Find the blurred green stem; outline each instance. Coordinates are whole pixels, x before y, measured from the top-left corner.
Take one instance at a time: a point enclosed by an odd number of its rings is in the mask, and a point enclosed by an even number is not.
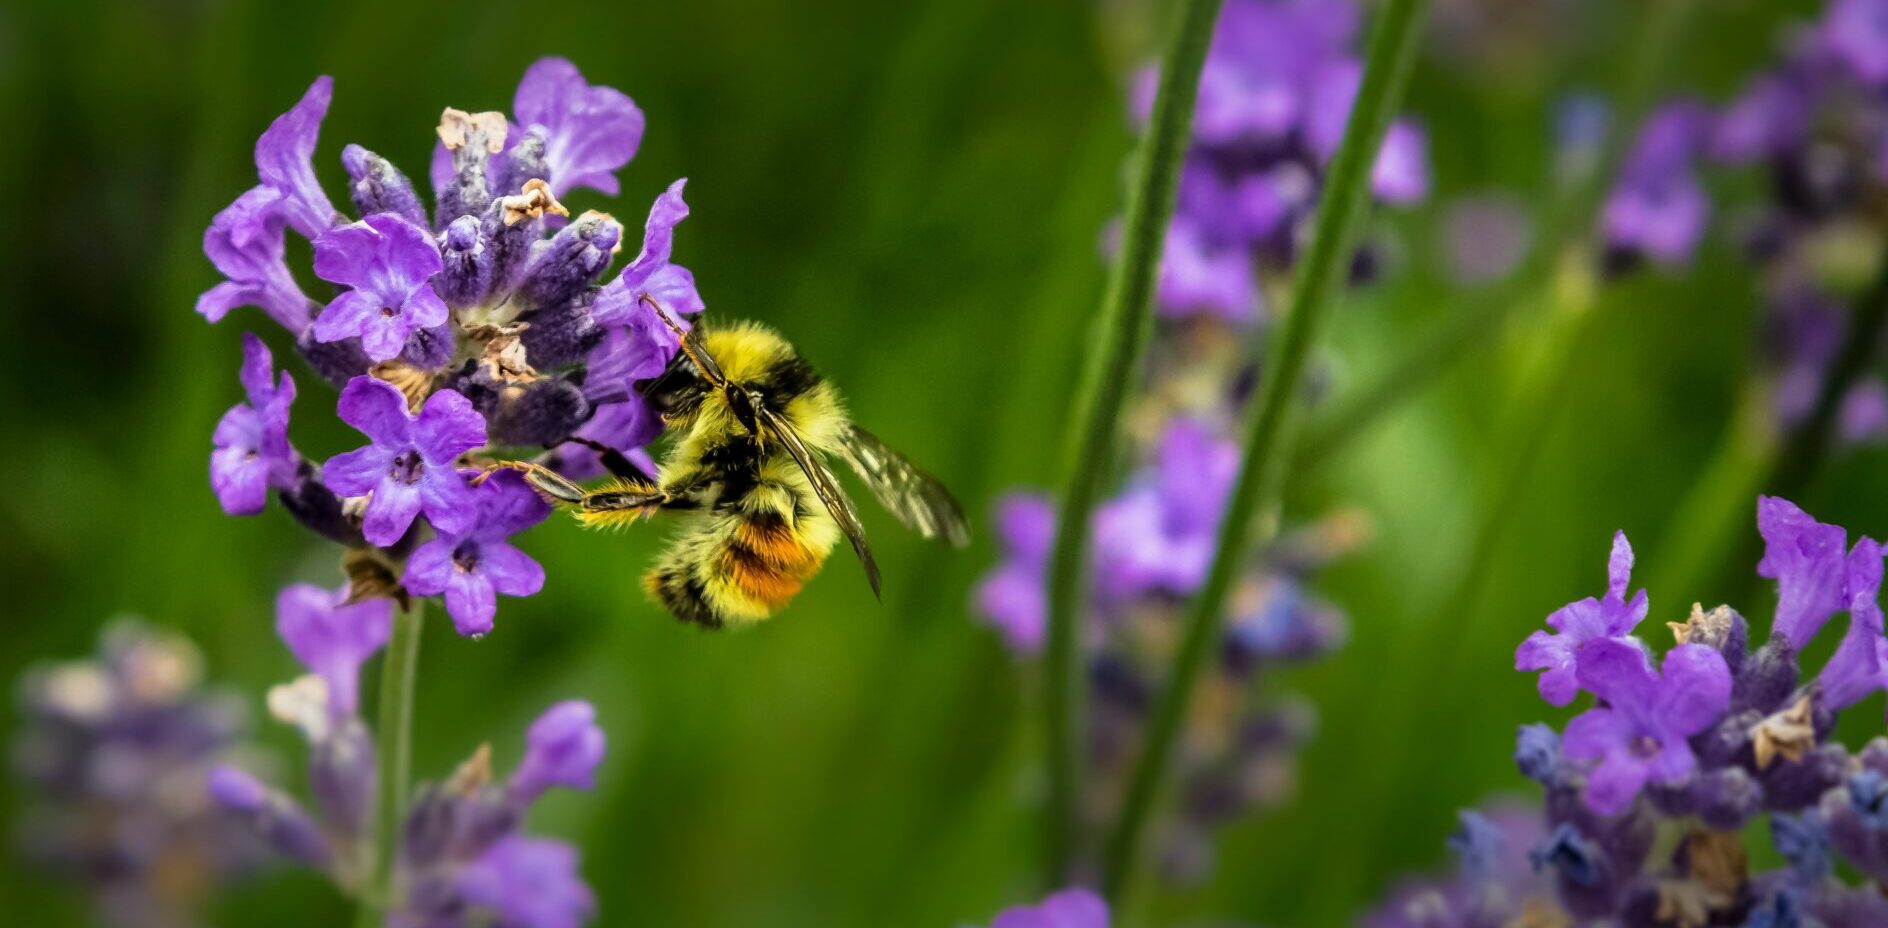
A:
[[[414,598],[395,611],[391,635],[383,657],[376,734],[377,788],[375,794],[372,836],[362,865],[365,879],[360,896],[356,928],[382,928],[394,904],[394,877],[410,772],[412,718],[418,655],[423,625],[423,600]]]
[[[1049,884],[1061,885],[1068,879],[1078,825],[1084,685],[1078,628],[1090,516],[1103,479],[1110,470],[1123,407],[1152,332],[1152,302],[1165,231],[1174,206],[1180,169],[1187,149],[1199,80],[1221,0],[1183,0],[1174,32],[1162,60],[1159,84],[1148,126],[1134,157],[1119,255],[1112,270],[1095,339],[1077,396],[1074,419],[1077,430],[1070,451],[1050,567],[1046,658],[1049,795],[1046,846]]]
[[[1637,35],[1615,115],[1601,145],[1599,161],[1548,208],[1538,239],[1506,284],[1483,296],[1408,353],[1375,382],[1342,399],[1331,412],[1310,425],[1295,464],[1314,469],[1451,368],[1459,358],[1502,330],[1502,325],[1513,309],[1533,303],[1529,293],[1538,282],[1551,280],[1555,263],[1571,243],[1590,233],[1599,208],[1628,151],[1651,104],[1651,96],[1677,37],[1681,35],[1698,0],[1664,0],[1652,4],[1648,19]]]
[[[1371,170],[1390,120],[1403,98],[1428,8],[1428,0],[1389,0],[1382,10],[1368,50],[1363,79],[1321,198],[1312,238],[1287,317],[1275,337],[1247,437],[1241,470],[1222,520],[1212,568],[1189,613],[1186,630],[1154,712],[1117,822],[1105,849],[1103,883],[1109,898],[1121,909],[1141,859],[1141,845],[1161,795],[1198,678],[1220,638],[1227,597],[1248,550],[1255,521],[1261,544],[1275,534],[1277,503],[1290,454],[1291,420],[1303,369],[1327,312],[1340,288],[1369,201]]]

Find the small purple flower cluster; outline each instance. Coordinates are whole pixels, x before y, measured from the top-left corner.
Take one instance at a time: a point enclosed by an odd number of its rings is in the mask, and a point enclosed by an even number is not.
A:
[[[481,747],[443,783],[420,787],[404,822],[394,876],[401,897],[388,923],[397,928],[447,928],[485,924],[513,928],[578,928],[595,913],[594,896],[579,874],[577,849],[563,843],[522,834],[522,817],[532,802],[550,787],[591,788],[606,745],[590,704],[573,700],[552,706],[528,728],[524,757],[507,780],[494,781],[489,748]],[[360,667],[387,642],[392,622],[392,602],[384,597],[350,604],[347,592],[297,584],[286,589],[277,600],[277,631],[307,675],[270,690],[268,704],[272,716],[297,728],[308,742],[310,808],[235,765],[218,765],[207,774],[207,791],[225,815],[281,857],[323,870],[348,892],[361,892],[376,786],[375,747],[357,704]]]
[[[1752,649],[1746,620],[1731,608],[1694,606],[1686,621],[1668,623],[1676,642],[1661,657],[1634,631],[1649,612],[1644,590],[1627,598],[1632,553],[1622,533],[1615,540],[1606,595],[1574,602],[1547,617],[1553,632],[1535,632],[1516,651],[1516,668],[1540,672],[1539,691],[1550,704],[1564,707],[1585,691],[1595,702],[1558,732],[1542,724],[1522,727],[1514,757],[1522,772],[1545,788],[1544,814],[1500,828],[1475,812],[1464,815],[1462,869],[1454,880],[1401,893],[1374,923],[1384,926],[1493,926],[1532,916],[1531,924],[1830,926],[1888,925],[1888,814],[1888,738],[1876,738],[1855,754],[1829,738],[1841,712],[1888,685],[1888,640],[1879,603],[1884,548],[1867,536],[1849,546],[1844,528],[1823,524],[1786,500],[1766,496],[1758,502],[1758,527],[1766,546],[1757,574],[1777,581],[1778,601],[1768,641]],[[1801,680],[1798,656],[1838,611],[1849,614],[1848,630],[1818,674]],[[1766,812],[1781,870],[1751,873],[1740,831]],[[1872,883],[1850,886],[1834,872],[1840,860]]]
[[[1320,175],[1335,148],[1357,87],[1360,66],[1353,50],[1359,10],[1350,0],[1233,0],[1224,6],[1200,84],[1200,99],[1176,212],[1166,239],[1158,293],[1158,326],[1147,382],[1128,413],[1135,466],[1123,489],[1093,512],[1084,641],[1093,709],[1088,733],[1094,794],[1083,805],[1096,822],[1108,820],[1173,648],[1184,602],[1203,583],[1214,553],[1220,521],[1240,463],[1235,435],[1257,375],[1251,328],[1261,321],[1259,277],[1288,272],[1299,231],[1314,209]],[[1188,729],[1181,815],[1163,827],[1162,856],[1169,877],[1195,879],[1209,870],[1212,828],[1290,796],[1297,749],[1316,727],[1308,705],[1254,699],[1257,672],[1315,658],[1339,647],[1347,631],[1344,617],[1303,589],[1307,574],[1356,545],[1363,534],[1361,517],[1344,511],[1292,532],[1255,559],[1235,591],[1221,658]],[[1014,652],[1032,656],[1042,648],[1046,621],[1046,572],[1056,515],[1046,497],[1015,493],[1000,501],[995,521],[1003,559],[973,592],[973,608],[999,630]],[[1412,125],[1399,123],[1375,165],[1377,195],[1388,203],[1415,200],[1427,192],[1422,137]],[[1146,114],[1153,86],[1145,79],[1137,86],[1136,111]]]
[[[1737,97],[1715,112],[1694,101],[1680,100],[1662,107],[1647,121],[1604,208],[1603,228],[1611,268],[1618,270],[1646,261],[1671,266],[1690,260],[1704,234],[1712,207],[1699,178],[1703,164],[1763,167],[1769,179],[1767,200],[1741,217],[1746,247],[1761,270],[1767,306],[1763,361],[1775,380],[1773,407],[1783,428],[1796,427],[1810,412],[1850,323],[1849,304],[1864,284],[1885,237],[1869,205],[1888,185],[1888,68],[1888,0],[1832,0],[1823,18],[1798,30],[1774,66],[1752,77]],[[1848,444],[1888,439],[1888,384],[1869,376],[1842,398],[1837,433]]]
[[[1174,319],[1205,313],[1235,324],[1251,324],[1263,315],[1263,275],[1288,270],[1317,200],[1323,174],[1341,139],[1362,75],[1362,63],[1354,51],[1360,19],[1354,0],[1229,0],[1223,6],[1201,77],[1190,148],[1182,174],[1175,213],[1165,239],[1156,303],[1162,315]],[[1373,167],[1375,196],[1391,204],[1422,201],[1429,189],[1425,135],[1413,122],[1394,122]],[[1157,83],[1156,69],[1150,67],[1137,74],[1132,97],[1133,113],[1143,122],[1150,112]]]
[[[588,83],[570,62],[552,58],[532,64],[518,87],[511,121],[503,113],[444,110],[431,172],[436,201],[430,218],[409,178],[384,158],[355,144],[341,153],[358,222],[338,212],[316,181],[312,159],[333,86],[324,76],[262,135],[255,148],[259,183],[216,216],[204,237],[205,253],[227,279],[201,295],[197,312],[216,322],[237,306],[257,305],[292,334],[298,351],[314,370],[341,388],[336,415],[368,437],[369,444],[318,463],[304,459],[287,437],[296,384],[287,373],[277,374],[263,341],[246,334],[241,378],[247,399],[226,414],[214,433],[210,483],[226,512],[244,516],[262,511],[272,490],[292,516],[323,536],[374,555],[391,566],[407,559],[405,585],[415,595],[441,595],[460,633],[477,637],[492,629],[497,595],[532,596],[545,581],[540,567],[505,540],[547,515],[516,479],[475,484],[466,464],[492,448],[539,447],[573,477],[593,476],[606,455],[648,462],[642,449],[662,428],[633,385],[661,372],[678,345],[649,304],[688,316],[703,309],[690,272],[670,261],[674,228],[688,213],[679,179],[658,197],[646,223],[640,254],[605,285],[597,283],[622,245],[623,226],[604,212],[571,216],[559,198],[585,187],[616,194],[615,172],[632,158],[643,134],[643,114],[626,95]],[[334,286],[325,302],[308,296],[287,264],[285,238],[290,229],[313,245],[313,274]]]
[[[225,879],[258,863],[263,849],[216,814],[204,795],[203,782],[212,765],[235,747],[247,723],[235,695],[201,688],[201,660],[196,650],[183,639],[123,619],[106,627],[97,658],[30,668],[20,682],[19,703],[24,717],[13,741],[12,760],[17,782],[33,792],[20,820],[20,847],[28,858],[87,886],[105,924],[127,928],[181,928],[199,924],[207,898]]]

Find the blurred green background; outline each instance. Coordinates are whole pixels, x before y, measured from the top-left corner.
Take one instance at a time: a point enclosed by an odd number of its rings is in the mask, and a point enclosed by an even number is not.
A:
[[[198,248],[209,216],[253,182],[253,139],[320,72],[337,78],[317,168],[338,193],[340,146],[361,141],[422,177],[439,108],[506,109],[519,74],[538,55],[561,54],[642,106],[650,127],[618,200],[581,192],[570,203],[637,219],[669,180],[687,175],[692,213],[677,242],[714,314],[772,322],[847,391],[859,420],[944,476],[979,517],[1002,490],[1054,478],[1069,395],[1101,288],[1100,231],[1118,207],[1128,133],[1120,87],[1149,47],[1143,3],[704,0],[682,4],[36,2],[0,4],[0,165],[11,189],[0,266],[8,293],[0,409],[12,451],[0,504],[0,588],[9,592],[0,679],[41,657],[82,655],[107,617],[136,612],[197,639],[214,675],[251,699],[295,672],[271,628],[274,591],[292,580],[336,581],[335,555],[273,509],[254,520],[223,517],[204,477],[212,424],[237,397],[238,331],[256,328],[286,357],[287,341],[253,309],[210,327],[190,307],[217,278]],[[534,813],[534,830],[578,842],[606,924],[717,926],[960,925],[1036,895],[1037,681],[966,611],[967,588],[994,557],[986,535],[967,553],[928,547],[869,512],[887,583],[881,608],[843,557],[779,620],[743,634],[701,634],[646,603],[636,582],[661,533],[587,536],[560,518],[524,542],[550,573],[543,595],[502,605],[495,634],[474,643],[433,622],[422,650],[417,770],[437,778],[485,739],[505,765],[519,755],[523,725],[552,700],[580,696],[596,702],[612,746],[596,793],[553,795]],[[1294,476],[1291,509],[1304,515],[1351,503],[1372,513],[1373,542],[1317,583],[1353,620],[1353,641],[1332,660],[1267,682],[1309,695],[1323,718],[1293,806],[1228,829],[1213,880],[1158,900],[1161,923],[1343,924],[1401,873],[1441,863],[1454,809],[1525,784],[1507,761],[1514,725],[1552,716],[1511,666],[1512,646],[1557,605],[1601,590],[1609,533],[1628,530],[1646,583],[1688,530],[1672,518],[1721,439],[1751,360],[1758,295],[1721,222],[1696,266],[1681,275],[1643,275],[1607,291],[1536,457],[1508,495],[1520,439],[1543,413],[1509,401],[1565,332],[1533,306],[1318,472]],[[1550,112],[1567,91],[1614,87],[1644,3],[1437,0],[1439,20],[1407,105],[1429,128],[1436,189],[1427,207],[1379,216],[1388,275],[1341,307],[1328,351],[1340,391],[1368,380],[1476,296],[1448,282],[1441,219],[1456,196],[1503,188],[1536,205],[1550,190]],[[1776,46],[1778,23],[1819,3],[1723,0],[1679,44],[1664,87],[1722,100]],[[278,871],[239,889],[216,924],[336,925],[346,910],[315,875]],[[1880,449],[1838,457],[1799,503],[1858,532],[1888,532]],[[83,924],[74,896],[4,859],[0,893],[13,924]],[[317,458],[356,443],[323,409],[332,391],[301,374],[295,443]],[[1731,598],[1764,628],[1769,608],[1745,590],[1652,588],[1653,620],[1680,619],[1691,601]],[[1472,589],[1461,585],[1478,523],[1501,526]],[[291,731],[259,721],[264,739],[299,757]],[[1754,192],[1734,179],[1714,186],[1731,200]]]

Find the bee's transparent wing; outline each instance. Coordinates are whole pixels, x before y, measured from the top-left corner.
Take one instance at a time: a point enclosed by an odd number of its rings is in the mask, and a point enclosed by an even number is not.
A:
[[[840,442],[840,453],[884,507],[908,527],[927,538],[942,537],[958,548],[969,542],[968,526],[960,505],[947,488],[935,478],[889,447],[874,435],[856,426],[850,426]]]
[[[764,406],[757,406],[757,414],[765,428],[779,440],[806,475],[815,492],[846,536],[862,564],[875,598],[880,596],[880,574],[855,508],[839,486],[831,471],[815,453],[808,449],[798,434],[781,416]]]

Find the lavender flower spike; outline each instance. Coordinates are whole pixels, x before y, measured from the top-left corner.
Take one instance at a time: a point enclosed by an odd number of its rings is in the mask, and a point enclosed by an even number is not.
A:
[[[1600,762],[1589,776],[1585,792],[1586,805],[1600,814],[1615,815],[1625,811],[1648,780],[1665,784],[1679,783],[1695,769],[1696,761],[1686,739],[1711,726],[1728,707],[1731,687],[1730,671],[1719,653],[1704,645],[1684,644],[1667,652],[1661,676],[1655,674],[1644,652],[1633,642],[1605,638],[1588,643],[1578,658],[1579,684],[1604,699],[1606,706],[1589,710],[1569,722],[1562,747],[1569,759]]]
[[[354,715],[358,704],[358,676],[361,665],[387,642],[391,630],[393,602],[383,597],[348,604],[348,587],[332,591],[302,583],[285,588],[276,599],[276,631],[300,663],[327,683],[329,706],[338,715]]]
[[[243,817],[273,850],[291,859],[317,866],[325,866],[329,856],[327,840],[309,814],[289,797],[270,788],[245,771],[225,764],[210,769],[207,779],[207,789],[211,798],[224,809]]]
[[[527,752],[510,781],[510,789],[515,801],[522,805],[530,803],[547,788],[554,786],[587,790],[594,786],[595,769],[601,763],[606,745],[606,734],[595,723],[595,710],[588,702],[573,700],[555,704],[532,723],[527,733]]]
[[[426,230],[392,213],[382,213],[329,231],[315,241],[314,270],[323,279],[351,287],[332,300],[313,323],[316,340],[330,342],[358,336],[371,360],[384,361],[398,356],[413,332],[445,324],[450,310],[428,282],[443,269],[443,260]]]
[[[1793,649],[1800,650],[1833,614],[1848,606],[1845,590],[1847,570],[1845,557],[1846,533],[1841,527],[1821,523],[1787,500],[1765,496],[1758,500],[1758,527],[1765,543],[1765,552],[1757,567],[1757,575],[1778,581],[1778,603],[1771,635],[1784,637]]]
[[[1074,888],[1060,891],[1048,896],[1037,906],[1011,908],[999,913],[991,924],[991,928],[1109,928],[1110,918],[1106,903],[1097,895],[1088,889]]]
[[[574,64],[564,58],[547,57],[532,64],[521,79],[513,103],[514,120],[527,131],[541,128],[544,140],[543,160],[553,192],[560,196],[577,187],[590,187],[612,197],[620,191],[614,172],[634,158],[646,124],[642,112],[626,94],[609,87],[588,84]]]
[[[1622,530],[1616,534],[1608,564],[1608,591],[1602,599],[1586,598],[1567,605],[1549,615],[1546,621],[1556,632],[1535,631],[1516,650],[1515,669],[1544,671],[1538,681],[1540,696],[1551,705],[1562,706],[1569,704],[1577,693],[1576,660],[1583,647],[1590,642],[1627,636],[1645,617],[1649,609],[1646,593],[1642,588],[1629,602],[1625,598],[1633,562],[1633,552]]]
[[[1047,557],[1054,533],[1055,515],[1051,503],[1042,497],[1026,494],[1010,494],[998,502],[995,520],[998,538],[1004,552],[1003,562],[974,589],[974,607],[1001,632],[1010,650],[1032,656],[1042,648],[1046,625],[1045,576]]]
[[[404,394],[386,382],[363,376],[353,378],[342,392],[337,409],[339,417],[371,438],[370,445],[329,458],[323,468],[323,481],[338,493],[350,496],[370,495],[361,530],[369,542],[384,546],[398,541],[421,511],[442,534],[470,532],[480,513],[477,497],[452,465],[459,454],[486,443],[485,422],[462,394],[443,389],[430,396],[418,416],[409,415]]]
[[[257,336],[245,332],[243,346],[244,362],[239,376],[247,395],[246,401],[227,410],[213,433],[214,450],[210,458],[210,482],[221,506],[230,515],[253,515],[263,510],[269,489],[285,489],[294,483],[300,460],[287,439],[289,412],[296,394],[295,383],[286,371],[275,379],[270,351]]]
[[[460,635],[481,636],[491,630],[496,609],[496,594],[527,597],[541,591],[545,577],[542,566],[507,541],[509,536],[544,521],[551,507],[525,484],[517,472],[497,472],[472,491],[476,516],[465,531],[440,530],[440,535],[413,551],[404,579],[407,590],[423,595],[444,595],[446,607]]]
[[[314,174],[312,159],[321,126],[332,97],[332,78],[324,75],[316,79],[295,106],[275,120],[256,142],[255,159],[262,185],[280,193],[287,223],[310,240],[318,237],[333,225],[338,215]]]

